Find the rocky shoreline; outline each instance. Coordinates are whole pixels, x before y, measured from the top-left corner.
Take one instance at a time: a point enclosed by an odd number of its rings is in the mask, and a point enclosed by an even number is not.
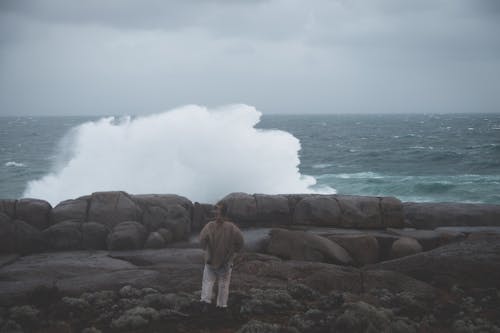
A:
[[[202,312],[198,304],[204,255],[196,241],[197,232],[211,217],[212,206],[174,195],[130,195],[124,192],[99,192],[81,198],[65,201],[53,207],[45,201],[32,199],[0,200],[0,332],[348,332],[500,332],[500,205],[436,203],[403,203],[394,198],[327,195],[269,195],[233,193],[222,199],[229,205],[229,217],[243,229],[246,243],[245,250],[235,260],[228,312]]]

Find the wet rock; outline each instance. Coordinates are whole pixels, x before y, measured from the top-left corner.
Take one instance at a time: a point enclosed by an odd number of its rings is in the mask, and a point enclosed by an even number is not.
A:
[[[146,326],[151,322],[157,320],[159,316],[158,312],[154,309],[146,307],[139,306],[128,310],[122,315],[111,323],[111,327],[115,329],[135,329],[140,328]]]
[[[415,239],[407,237],[401,237],[393,243],[391,250],[391,258],[399,258],[416,254],[422,252],[422,247],[419,242]]]
[[[150,233],[146,240],[144,247],[144,248],[149,249],[157,249],[165,247],[166,243],[164,239],[160,233],[158,232],[154,232]]]
[[[60,222],[66,221],[70,221],[83,222],[87,221],[87,211],[88,209],[90,196],[84,196],[82,197],[63,201],[56,205],[51,211],[50,218],[51,224],[56,224]]]
[[[147,234],[146,228],[138,222],[132,221],[125,221],[127,222],[122,222],[116,225],[108,236],[107,239],[107,243],[108,249],[113,250],[121,250],[140,249],[143,247]]]
[[[142,213],[140,208],[126,192],[96,192],[91,195],[87,219],[96,222],[103,224],[110,229],[122,222],[129,221],[139,221],[141,217]]]
[[[25,221],[32,226],[40,230],[43,230],[49,226],[50,212],[52,208],[50,204],[46,201],[37,199],[22,199],[17,201],[16,210],[16,219]]]
[[[106,241],[109,231],[105,225],[95,222],[89,222],[81,224],[82,238],[82,248],[90,250],[103,250],[107,248]]]
[[[333,241],[343,247],[351,256],[358,265],[362,265],[371,264],[375,263],[379,261],[379,245],[377,239],[373,236],[360,234],[362,235],[335,235],[326,237],[330,240]]]
[[[346,251],[342,247],[326,238],[310,233],[299,231],[291,231],[284,229],[272,229],[270,233],[270,238],[266,253],[273,254],[286,259],[312,261],[336,263],[345,265],[352,263],[352,259]]]
[[[81,223],[72,221],[64,221],[51,226],[43,231],[43,237],[49,248],[60,251],[65,250],[76,250],[82,248],[82,242]]]

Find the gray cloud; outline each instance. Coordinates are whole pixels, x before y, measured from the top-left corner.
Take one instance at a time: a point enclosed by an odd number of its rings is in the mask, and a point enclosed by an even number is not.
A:
[[[195,103],[214,105],[241,102],[255,105],[264,112],[449,112],[500,111],[500,98],[494,88],[500,86],[500,6],[496,0],[431,0],[411,1],[381,0],[251,1],[151,1],[111,0],[106,1],[30,0],[23,1],[5,0],[0,2],[0,114],[94,114],[151,113],[182,104]]]

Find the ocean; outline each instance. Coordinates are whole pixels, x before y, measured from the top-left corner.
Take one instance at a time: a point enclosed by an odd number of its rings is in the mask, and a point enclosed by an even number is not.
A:
[[[228,130],[239,118],[238,109],[230,116],[209,122],[201,114],[197,122],[186,118],[153,118],[139,122],[137,118],[103,120],[97,117],[0,117],[0,198],[19,198],[25,196],[49,197],[52,203],[97,190],[127,190],[132,193],[160,191],[189,195],[200,193],[200,200],[209,201],[228,191],[269,192],[275,193],[302,192],[306,188],[314,192],[377,196],[394,196],[403,201],[434,202],[464,202],[500,204],[500,114],[330,115],[263,115],[259,119],[252,110],[247,115],[253,119],[236,126],[234,133]],[[281,183],[275,182],[282,174],[290,174]],[[86,161],[81,167],[72,168],[79,160]],[[145,140],[151,133],[155,133],[155,140]],[[158,178],[166,178],[165,183],[157,184]],[[211,188],[220,185],[217,192],[211,193]],[[282,185],[297,182],[297,186],[289,187]],[[84,184],[78,193],[80,178]],[[194,128],[186,133],[183,126]],[[213,183],[204,182],[206,178],[214,179]],[[128,178],[135,178],[128,188]],[[112,144],[125,141],[128,145]],[[66,173],[73,177],[69,182]],[[296,169],[299,179],[293,175]],[[121,171],[123,178],[116,177]]]

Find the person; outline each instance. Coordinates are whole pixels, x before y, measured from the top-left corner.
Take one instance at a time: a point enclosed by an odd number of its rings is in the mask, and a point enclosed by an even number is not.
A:
[[[229,287],[234,257],[236,253],[242,249],[244,243],[243,236],[239,228],[234,224],[226,219],[227,210],[227,206],[225,202],[220,202],[215,205],[215,220],[206,224],[200,233],[200,244],[205,252],[205,264],[203,274],[201,297],[201,302],[206,306],[211,305],[214,285],[216,278],[218,281],[218,289],[216,307],[223,309],[227,308],[227,302],[229,294]]]

